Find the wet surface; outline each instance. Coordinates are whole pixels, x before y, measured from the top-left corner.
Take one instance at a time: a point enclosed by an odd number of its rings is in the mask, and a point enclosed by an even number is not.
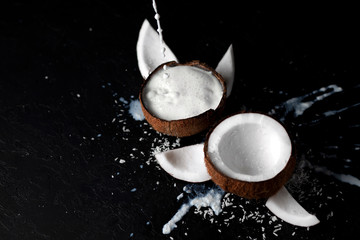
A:
[[[150,1],[129,1],[123,5],[97,1],[80,1],[76,3],[23,3],[17,0],[0,8],[0,233],[2,239],[227,239],[337,239],[352,238],[358,234],[359,209],[357,198],[360,192],[360,124],[360,86],[358,70],[357,34],[355,30],[355,7],[324,6],[320,9],[310,6],[281,8],[234,6],[223,3],[211,6],[205,11],[201,4],[158,2],[164,38],[180,61],[200,59],[214,68],[231,43],[235,46],[236,74],[231,97],[227,101],[225,115],[244,110],[266,113],[281,121],[288,130],[296,148],[298,164],[293,177],[286,186],[303,207],[318,217],[321,224],[308,229],[290,225],[275,217],[264,205],[264,201],[251,201],[225,193],[221,201],[222,211],[217,215],[209,208],[190,208],[169,235],[162,234],[163,227],[189,199],[205,195],[215,187],[212,183],[190,184],[172,178],[158,166],[153,155],[157,152],[197,143],[203,141],[205,132],[193,137],[180,139],[162,135],[154,131],[141,117],[134,119],[130,109],[137,97],[142,81],[137,65],[136,44],[139,29],[145,17],[155,26],[152,6]]]

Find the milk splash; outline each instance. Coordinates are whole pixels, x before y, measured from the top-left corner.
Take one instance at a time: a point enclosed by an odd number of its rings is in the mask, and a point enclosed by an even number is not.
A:
[[[177,227],[176,223],[180,221],[188,212],[194,205],[198,209],[205,207],[210,207],[215,215],[219,215],[222,211],[221,204],[222,198],[224,195],[224,191],[217,187],[215,188],[208,189],[203,185],[186,185],[183,190],[187,193],[193,195],[193,197],[190,197],[188,202],[183,204],[174,216],[164,225],[162,230],[163,234],[169,234],[173,229]],[[183,193],[181,193],[178,198],[179,199],[183,197]]]
[[[320,88],[302,96],[292,98],[279,105],[276,106],[268,113],[272,115],[278,113],[282,114],[280,118],[280,121],[284,122],[286,117],[291,113],[292,113],[295,118],[300,116],[315,103],[321,101],[330,96],[336,93],[343,91],[344,90],[340,87],[336,85],[328,85],[330,86]],[[305,101],[304,100],[308,98],[313,98],[313,100]]]
[[[132,100],[129,105],[129,112],[133,118],[134,120],[141,121],[145,119],[144,115],[142,111],[140,101],[138,100]]]
[[[122,105],[124,107],[128,109],[128,113],[131,115],[134,120],[139,121],[143,121],[145,118],[143,113],[141,107],[140,101],[137,99],[130,99],[130,104],[129,101],[122,97],[120,97],[117,101],[116,99],[116,103],[120,102]],[[114,122],[117,119],[113,119]]]
[[[292,98],[276,106],[268,112],[271,115],[278,115],[279,119],[283,122],[291,113],[294,118],[296,118],[300,116],[315,103],[323,100],[326,98],[331,96],[336,93],[342,92],[343,90],[340,86],[336,85],[329,85],[313,91],[302,96]],[[360,187],[360,179],[351,175],[338,173],[333,172],[323,166],[319,166],[313,165],[309,163],[311,168],[315,171],[326,175],[331,176],[340,181],[345,183]],[[339,109],[333,110],[329,110],[322,113],[322,117],[326,118],[343,112],[350,109],[360,106],[360,102],[358,102]],[[318,117],[310,121],[310,123],[316,123],[322,119]],[[303,101],[306,99],[311,99],[313,100]],[[302,122],[299,126],[303,125]]]
[[[315,171],[318,172],[322,173],[328,176],[331,176],[342,182],[350,184],[355,186],[360,187],[360,179],[357,178],[353,176],[352,175],[335,173],[331,171],[325,167],[319,166],[314,166],[316,165],[312,166]]]

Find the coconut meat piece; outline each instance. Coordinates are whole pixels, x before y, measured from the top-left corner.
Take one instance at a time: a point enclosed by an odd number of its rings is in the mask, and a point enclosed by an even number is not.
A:
[[[147,78],[150,73],[157,67],[161,64],[165,62],[172,61],[178,61],[175,55],[168,46],[167,46],[165,42],[163,47],[159,39],[159,35],[152,27],[149,22],[145,19],[141,27],[138,38],[136,49],[139,69],[144,79]],[[165,58],[161,51],[162,47],[166,48],[166,53]]]
[[[160,166],[167,172],[174,177],[181,180],[189,182],[202,182],[210,180],[211,178],[207,171],[204,160],[204,154],[203,150],[204,144],[197,144],[189,146],[176,149],[158,153],[155,156]]]
[[[218,64],[215,70],[222,75],[226,83],[227,91],[227,97],[229,97],[231,93],[234,80],[235,70],[235,65],[233,48],[232,43]]]
[[[320,222],[317,217],[313,215],[308,213],[290,194],[285,187],[282,187],[277,193],[269,198],[266,203],[266,207],[277,216],[283,220],[289,223],[297,226],[308,227],[318,224]]]
[[[216,109],[219,105],[223,95],[223,88],[221,84],[211,71],[207,71],[195,66],[177,65],[175,66],[168,66],[165,68],[160,68],[150,76],[146,85],[143,90],[143,102],[148,111],[158,118],[169,121],[174,120],[179,120],[197,116],[211,109]]]
[[[291,155],[292,150],[291,141],[286,131],[283,126],[272,118],[262,114],[254,113],[245,113],[235,115],[224,120],[214,129],[210,136],[208,143],[208,153],[212,162],[218,171],[224,175],[240,181],[255,182],[264,181],[274,177],[284,169]]]

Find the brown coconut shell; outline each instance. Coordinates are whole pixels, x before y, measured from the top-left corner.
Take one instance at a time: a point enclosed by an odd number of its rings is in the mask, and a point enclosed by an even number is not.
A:
[[[195,60],[187,63],[181,64],[174,61],[168,62],[161,65],[156,68],[148,77],[144,82],[141,87],[140,91],[139,98],[141,105],[145,118],[154,129],[159,132],[172,136],[180,137],[184,137],[194,135],[203,131],[207,129],[220,117],[225,105],[226,95],[226,85],[223,77],[212,68],[205,64]],[[223,94],[220,102],[218,106],[215,110],[211,109],[199,115],[189,118],[182,119],[178,120],[173,120],[169,121],[161,119],[157,117],[148,110],[144,105],[142,96],[143,90],[148,82],[151,81],[151,76],[155,73],[160,69],[162,69],[165,64],[170,67],[183,65],[197,67],[203,69],[207,71],[211,71],[214,76],[218,79],[223,88]]]
[[[213,131],[225,118],[218,123],[208,131],[204,145],[205,161],[206,168],[214,183],[221,187],[224,191],[229,192],[248,199],[258,199],[267,198],[275,194],[290,178],[294,170],[296,164],[295,151],[293,147],[291,155],[285,167],[274,177],[270,179],[264,181],[254,182],[243,181],[229,177],[224,174],[216,168],[212,162],[210,157],[208,153],[208,143],[210,136]]]

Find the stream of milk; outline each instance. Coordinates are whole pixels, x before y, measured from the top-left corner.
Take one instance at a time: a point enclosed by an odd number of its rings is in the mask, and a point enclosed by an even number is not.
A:
[[[162,33],[163,29],[161,27],[160,20],[160,16],[157,9],[157,5],[155,0],[153,0],[152,4],[155,12],[155,14],[154,18],[156,19],[157,23],[157,31],[159,34],[159,38],[161,46],[161,51],[163,55],[164,59],[166,55],[165,53],[166,49],[165,44],[163,39],[163,35]]]

